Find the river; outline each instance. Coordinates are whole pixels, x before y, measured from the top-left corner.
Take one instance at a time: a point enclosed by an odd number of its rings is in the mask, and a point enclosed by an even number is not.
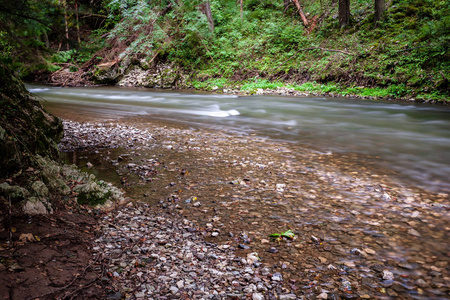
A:
[[[433,192],[450,192],[450,108],[446,106],[363,100],[359,99],[314,97],[264,96],[242,96],[194,92],[172,91],[132,88],[104,87],[72,88],[61,88],[30,84],[26,87],[33,93],[41,97],[43,106],[57,115],[63,114],[88,115],[101,121],[139,115],[144,118],[157,119],[180,123],[194,128],[198,126],[246,134],[251,133],[275,139],[308,145],[323,152],[358,153],[364,156],[376,157],[380,166],[389,168],[398,173],[398,177]]]

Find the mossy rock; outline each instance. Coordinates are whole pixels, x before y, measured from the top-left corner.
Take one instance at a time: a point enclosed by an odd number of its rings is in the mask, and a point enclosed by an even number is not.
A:
[[[28,92],[23,84],[15,75],[12,71],[0,64],[0,100],[0,110],[1,114],[0,123],[0,162],[2,166],[0,170],[0,176],[7,176],[20,170],[23,166],[32,164],[33,158],[35,154],[57,158],[59,151],[56,145],[62,137],[63,129],[61,120],[46,112],[37,100]]]

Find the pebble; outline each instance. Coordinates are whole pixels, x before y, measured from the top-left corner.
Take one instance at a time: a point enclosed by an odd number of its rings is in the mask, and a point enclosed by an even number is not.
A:
[[[382,275],[382,279],[385,280],[393,280],[394,278],[394,277],[393,273],[387,270],[383,270]]]
[[[282,281],[282,275],[279,273],[275,273],[273,274],[271,279],[274,281]]]
[[[260,257],[255,253],[249,253],[247,258],[251,265],[241,263],[231,249],[219,249],[215,244],[207,242],[199,235],[192,233],[188,236],[184,236],[187,229],[195,226],[188,221],[166,217],[159,213],[154,213],[147,204],[141,204],[136,207],[124,207],[113,215],[106,215],[103,220],[108,225],[114,220],[114,227],[104,226],[101,235],[92,249],[104,258],[113,257],[108,268],[115,278],[111,285],[121,291],[142,289],[141,280],[147,284],[143,287],[151,294],[151,298],[164,299],[167,295],[167,289],[175,297],[182,290],[198,298],[208,298],[212,295],[229,295],[240,298],[242,290],[252,295],[252,299],[265,299],[264,295],[260,293],[281,288],[282,277],[281,273],[273,273],[270,284],[261,280],[259,276],[266,276],[271,273],[270,269],[263,265],[255,266]],[[114,249],[127,249],[130,244],[142,251],[123,251],[121,256],[117,258]],[[171,240],[171,247],[165,247],[159,243],[159,239]],[[231,286],[219,284],[225,278],[233,279]],[[142,290],[134,294],[134,298],[145,298],[146,294]],[[104,240],[109,240],[110,247],[100,247]],[[189,262],[189,266],[177,263],[180,256],[183,261]],[[280,295],[280,299],[293,299],[288,295]],[[137,267],[136,261],[148,262]],[[146,239],[140,239],[139,236],[146,236]],[[147,260],[150,256],[154,260]]]
[[[408,229],[408,233],[411,235],[418,237],[421,237],[421,235],[417,230],[413,229]]]
[[[259,293],[253,293],[252,298],[252,300],[263,300],[264,298],[263,294]]]

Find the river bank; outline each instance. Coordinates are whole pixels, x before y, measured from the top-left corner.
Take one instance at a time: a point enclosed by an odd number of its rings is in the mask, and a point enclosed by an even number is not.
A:
[[[145,298],[154,295],[170,298],[215,298],[291,299],[314,296],[320,299],[349,298],[446,298],[449,294],[448,277],[448,195],[430,193],[397,180],[393,174],[369,164],[358,164],[358,156],[321,153],[314,150],[245,134],[237,135],[146,121],[138,117],[111,123],[89,123],[66,122],[66,135],[71,139],[62,142],[63,150],[71,152],[69,159],[81,166],[91,163],[99,178],[112,181],[121,186],[136,203],[104,217],[103,226],[93,248],[104,259],[108,259],[108,275],[117,297]],[[271,240],[269,234],[285,232],[289,228],[296,234],[294,239]],[[136,136],[123,137],[124,147],[109,143],[110,136],[121,137],[126,132],[133,132]],[[90,141],[94,144],[88,147],[79,141]],[[152,135],[141,135],[142,130]]]

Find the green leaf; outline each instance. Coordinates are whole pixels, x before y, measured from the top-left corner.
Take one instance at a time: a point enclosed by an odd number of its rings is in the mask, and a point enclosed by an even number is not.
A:
[[[294,238],[295,235],[293,231],[289,229],[290,230],[286,230],[288,231],[282,233],[278,233],[270,234],[269,237],[285,237],[290,239]]]

